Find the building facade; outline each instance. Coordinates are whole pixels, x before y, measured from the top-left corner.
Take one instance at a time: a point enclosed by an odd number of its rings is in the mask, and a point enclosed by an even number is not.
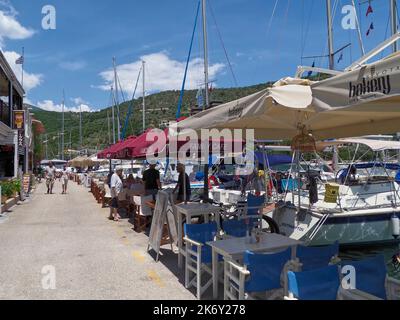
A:
[[[29,114],[29,110],[24,110],[23,100],[24,98],[24,91],[16,76],[0,50],[0,179],[16,177],[21,173],[28,172],[27,149],[26,138],[30,136]]]

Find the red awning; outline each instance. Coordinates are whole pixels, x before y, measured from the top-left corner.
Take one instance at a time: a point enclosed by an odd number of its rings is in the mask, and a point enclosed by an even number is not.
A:
[[[112,159],[116,156],[118,152],[120,152],[122,147],[129,141],[136,139],[136,136],[131,136],[124,140],[118,141],[117,143],[105,149],[97,155],[99,159]]]

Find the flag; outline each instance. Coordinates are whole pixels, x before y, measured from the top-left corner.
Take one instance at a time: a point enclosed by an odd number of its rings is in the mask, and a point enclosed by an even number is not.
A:
[[[313,71],[309,71],[307,77],[310,77],[312,75]],[[315,60],[312,65],[312,68],[316,67],[315,66]]]
[[[343,60],[343,53],[341,53],[339,58],[337,62],[338,63],[340,63],[341,60]]]
[[[24,56],[20,56],[15,62],[15,64],[24,64]]]
[[[369,4],[366,14],[367,18],[369,14],[373,13],[373,9],[371,5]]]
[[[374,26],[372,22],[368,30],[367,31],[366,35],[369,36],[370,33],[373,29],[374,31]]]

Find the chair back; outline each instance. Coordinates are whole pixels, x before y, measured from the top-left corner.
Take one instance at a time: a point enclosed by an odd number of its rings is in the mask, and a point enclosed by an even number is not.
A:
[[[289,293],[292,293],[295,298],[301,300],[336,300],[340,284],[340,280],[338,267],[333,265],[318,269],[308,271],[298,272],[288,271],[288,289]]]
[[[296,255],[302,264],[302,271],[304,271],[321,268],[329,265],[331,259],[339,253],[339,243],[335,242],[334,244],[328,246],[316,247],[310,247],[299,245],[296,250]]]
[[[213,241],[215,237],[217,234],[217,224],[214,222],[210,223],[200,224],[185,224],[184,226],[184,230],[185,236],[192,240],[205,244],[206,242]]]
[[[204,224],[184,224],[184,233],[186,237],[190,239],[203,244],[204,245],[201,250],[201,258],[203,263],[212,263],[212,251],[210,246],[206,245],[206,242],[213,241],[216,236],[218,232],[217,224],[214,222],[210,223]],[[197,251],[197,247],[192,246],[192,250]]]
[[[385,260],[383,255],[378,255],[371,258],[364,259],[359,261],[341,261],[341,267],[352,265],[355,269],[355,286],[357,290],[363,291],[382,299],[386,300],[387,298],[385,285],[387,274],[387,270]]]
[[[229,220],[224,220],[222,223],[222,228],[225,233],[230,236],[237,237],[245,237],[249,226],[246,224],[245,220],[240,220],[233,219]]]
[[[247,196],[247,215],[251,216],[255,216],[258,215],[260,210],[263,206],[265,202],[265,196],[256,196],[250,193]]]
[[[244,263],[250,272],[249,277],[245,284],[245,292],[261,292],[281,288],[281,274],[285,265],[291,259],[291,247],[281,252],[265,254],[255,253],[247,250],[244,255]]]

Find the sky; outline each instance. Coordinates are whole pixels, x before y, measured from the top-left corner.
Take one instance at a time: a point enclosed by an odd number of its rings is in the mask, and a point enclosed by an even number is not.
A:
[[[146,63],[146,94],[169,90],[180,90],[181,86],[197,9],[198,0],[68,0],[0,0],[0,47],[20,80],[22,73],[20,65],[15,65],[15,61],[25,47],[24,82],[27,102],[49,111],[61,111],[64,91],[66,111],[94,111],[112,105],[110,90],[113,81],[112,58],[116,58],[117,70],[122,92],[119,97],[120,101],[132,98],[133,92],[143,59]],[[305,58],[303,57],[327,55],[327,27],[325,0],[207,0],[207,14],[209,73],[214,87],[246,86],[277,80],[283,77],[294,76],[298,64],[328,67],[328,58]],[[374,12],[366,16],[368,4],[357,5],[357,10],[365,52],[370,50],[390,36],[389,21],[389,0],[375,0],[370,2]],[[345,0],[332,0],[333,12],[334,46],[336,50],[348,44],[353,44],[335,56],[336,69],[341,70],[362,55],[356,30],[345,30],[341,24],[347,13],[341,10],[352,2]],[[204,83],[202,31],[201,18],[199,16],[188,73],[186,89],[197,89]],[[47,16],[41,12],[46,4],[55,7],[55,29],[43,30],[42,21]],[[140,81],[135,97],[142,96],[142,86]],[[367,37],[366,33],[372,22],[374,28]]]

